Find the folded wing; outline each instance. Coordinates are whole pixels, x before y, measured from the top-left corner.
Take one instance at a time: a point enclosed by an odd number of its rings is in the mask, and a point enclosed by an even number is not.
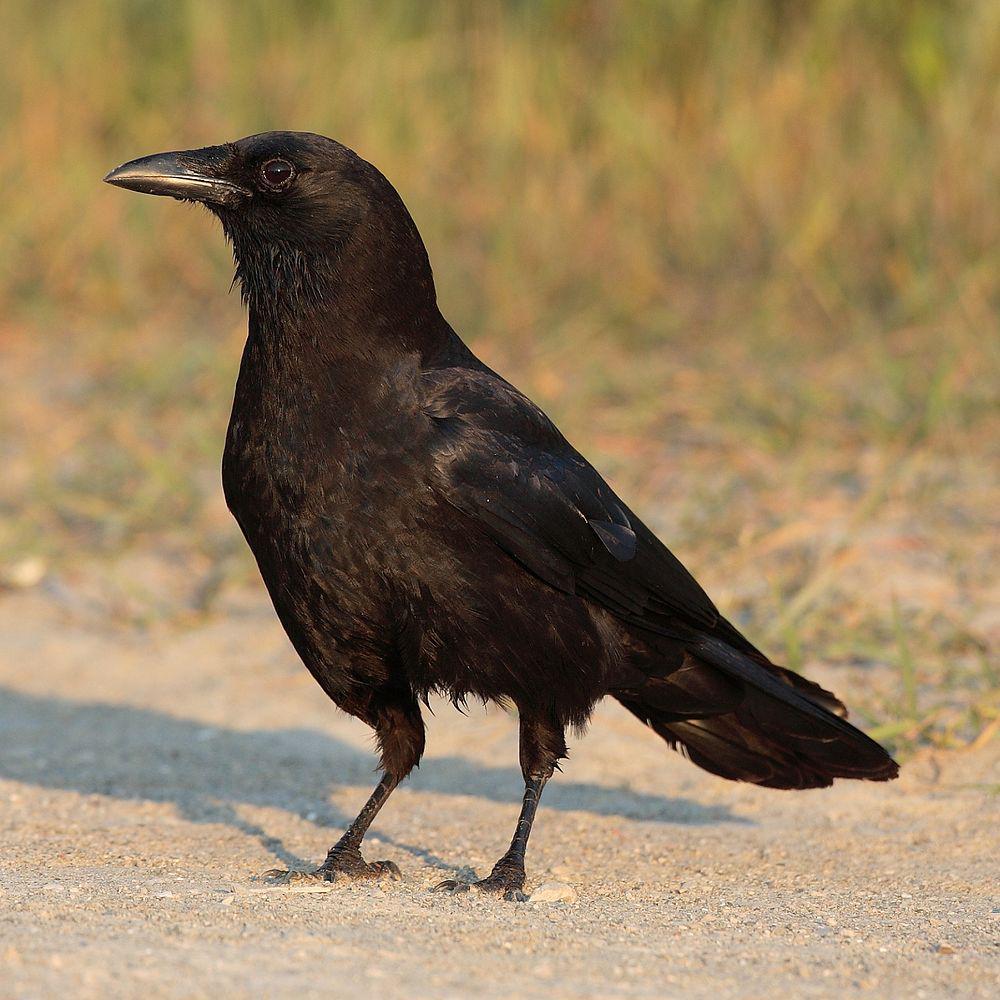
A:
[[[880,746],[845,721],[844,707],[830,692],[772,663],[723,618],[698,583],[669,550],[639,520],[536,406],[489,370],[461,369],[427,372],[425,411],[438,425],[437,488],[448,503],[477,521],[492,541],[539,578],[563,592],[578,594],[605,608],[663,653],[642,661],[642,676],[613,693],[629,710],[700,765],[722,776],[780,787],[814,787],[843,776],[883,780],[896,775],[896,765]]]

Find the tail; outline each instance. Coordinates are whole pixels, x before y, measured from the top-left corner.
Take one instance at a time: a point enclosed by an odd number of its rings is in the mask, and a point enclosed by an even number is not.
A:
[[[812,682],[772,664],[764,664],[715,637],[705,636],[690,644],[681,669],[663,678],[651,678],[643,686],[614,694],[621,704],[697,765],[721,777],[782,789],[799,789],[829,786],[835,778],[887,781],[898,776],[898,765],[880,745],[846,721],[844,706],[833,695]]]

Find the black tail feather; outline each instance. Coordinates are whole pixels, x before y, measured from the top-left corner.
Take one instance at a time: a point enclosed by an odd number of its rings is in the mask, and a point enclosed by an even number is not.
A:
[[[708,675],[722,675],[742,693],[735,703],[720,704],[718,713],[678,719],[677,710],[663,699],[663,682],[651,682],[648,688],[631,689],[616,696],[625,707],[698,766],[723,777],[778,788],[825,787],[836,777],[882,781],[897,777],[898,766],[881,746],[845,720],[846,710],[837,698],[814,683],[771,664],[766,665],[712,637],[692,644],[685,665],[696,664]]]

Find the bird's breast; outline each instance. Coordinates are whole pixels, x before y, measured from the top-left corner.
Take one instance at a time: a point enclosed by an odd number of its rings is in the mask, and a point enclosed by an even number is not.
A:
[[[404,414],[384,410],[364,417],[329,406],[304,405],[288,399],[241,398],[238,392],[227,438],[222,471],[226,501],[259,559],[261,549],[282,546],[308,556],[310,562],[353,558],[352,550],[363,546],[371,551],[384,543],[386,524],[404,526],[412,521],[427,491],[421,480],[421,470],[428,466],[419,453],[426,445],[419,426]]]

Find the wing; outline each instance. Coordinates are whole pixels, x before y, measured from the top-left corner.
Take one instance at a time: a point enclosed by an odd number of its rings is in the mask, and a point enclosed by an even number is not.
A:
[[[539,409],[490,370],[445,369],[427,373],[425,412],[438,423],[437,487],[449,503],[476,521],[494,543],[551,586],[587,597],[651,636],[653,648],[671,648],[672,655],[663,657],[664,677],[652,663],[643,664],[644,680],[616,689],[615,698],[673,745],[683,745],[694,763],[723,776],[778,787],[820,787],[838,776],[886,780],[897,775],[897,766],[880,746],[844,720],[846,709],[833,694],[771,662],[723,618],[687,570],[627,508],[593,468],[565,440]]]
[[[615,494],[591,465],[573,449],[538,407],[491,371],[449,368],[425,372],[425,412],[438,423],[438,450],[435,458],[438,488],[449,503],[477,521],[494,543],[551,586],[592,599],[622,619],[654,633],[678,637],[729,626],[691,574]]]

